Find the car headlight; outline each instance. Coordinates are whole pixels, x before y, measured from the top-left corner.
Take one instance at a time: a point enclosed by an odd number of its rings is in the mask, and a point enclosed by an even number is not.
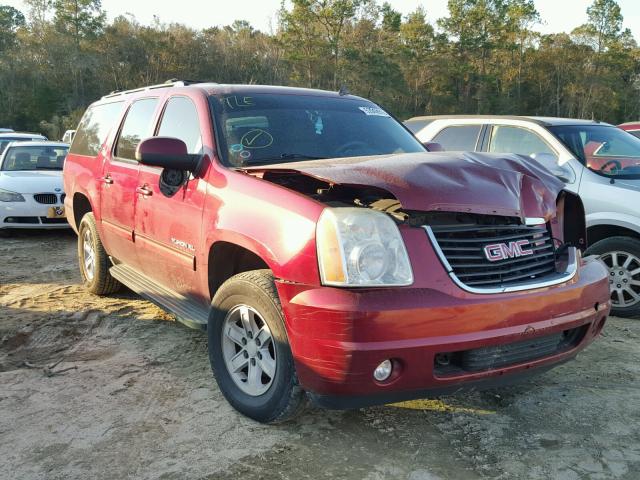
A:
[[[367,209],[346,207],[347,208],[326,208],[321,215],[317,227],[317,248],[321,278],[323,285],[364,287],[379,286],[405,286],[413,283],[413,276],[406,248],[397,226],[389,216],[381,212]]]
[[[14,192],[2,189],[0,189],[0,202],[25,202],[25,199],[21,194]]]

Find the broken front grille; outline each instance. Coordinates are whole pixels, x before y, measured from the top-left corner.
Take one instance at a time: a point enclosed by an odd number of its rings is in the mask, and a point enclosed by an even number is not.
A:
[[[425,227],[444,265],[457,282],[473,290],[503,290],[508,288],[541,282],[558,276],[556,265],[556,252],[550,229],[547,224],[531,225],[522,225],[517,219],[505,218],[501,221],[498,217],[491,217],[491,224],[482,224],[480,217],[477,223],[451,224],[441,224]]]

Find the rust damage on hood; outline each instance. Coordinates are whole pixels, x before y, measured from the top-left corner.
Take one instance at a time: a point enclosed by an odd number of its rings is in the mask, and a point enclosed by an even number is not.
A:
[[[404,212],[456,212],[526,218],[531,217],[549,219],[555,214],[557,197],[565,185],[538,163],[523,156],[507,154],[500,155],[476,153],[435,152],[306,161],[278,164],[244,169],[248,173],[307,195],[326,204],[354,204],[379,209],[400,215]]]

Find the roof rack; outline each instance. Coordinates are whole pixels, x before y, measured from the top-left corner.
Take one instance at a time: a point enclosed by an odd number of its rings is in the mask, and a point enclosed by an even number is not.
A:
[[[128,94],[162,88],[174,87],[187,86],[193,84],[199,83],[203,83],[202,81],[194,80],[189,80],[169,79],[163,83],[144,87],[140,87],[135,89],[125,90],[116,90],[111,92],[107,95],[103,96],[102,99],[110,98]]]

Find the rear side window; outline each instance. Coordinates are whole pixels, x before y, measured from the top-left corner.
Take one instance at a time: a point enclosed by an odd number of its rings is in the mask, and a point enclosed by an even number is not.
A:
[[[157,98],[148,98],[135,101],[130,107],[125,118],[117,143],[115,152],[115,156],[119,158],[126,159],[135,160],[135,152],[138,145],[142,140],[152,135],[153,131],[152,121],[158,100]]]
[[[640,130],[631,130],[626,132],[631,133],[629,134],[633,135],[638,138],[640,138]]]
[[[158,136],[165,136],[177,138],[185,142],[189,153],[194,154],[200,153],[202,148],[200,126],[197,111],[195,106],[191,100],[185,97],[172,97],[167,103],[158,132]]]
[[[556,153],[535,133],[520,127],[506,126],[494,126],[492,132],[491,139],[488,151],[498,153],[513,153],[530,156],[531,155],[545,153],[557,157]]]
[[[124,102],[123,101],[92,106],[86,112],[81,120],[72,144],[70,149],[70,153],[80,155],[93,156],[97,155],[109,132],[118,118]]]
[[[432,120],[408,120],[404,122],[405,126],[413,133],[416,134],[432,122]]]
[[[462,126],[455,126],[447,127],[441,131],[433,138],[432,142],[439,143],[447,151],[475,151],[478,139],[482,126],[480,125],[466,125]]]

